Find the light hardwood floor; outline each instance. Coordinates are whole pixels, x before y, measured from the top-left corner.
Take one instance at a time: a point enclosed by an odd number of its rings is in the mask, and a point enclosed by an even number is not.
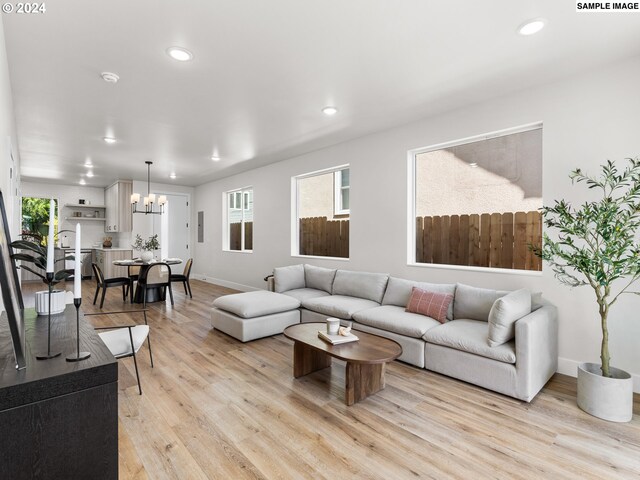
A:
[[[138,395],[132,358],[119,361],[120,479],[243,479],[247,478],[388,479],[420,478],[501,479],[640,479],[640,402],[636,396],[634,420],[628,424],[614,424],[598,420],[580,411],[575,405],[575,379],[557,374],[530,405],[447,377],[396,362],[388,365],[386,389],[351,407],[344,405],[344,365],[334,360],[332,368],[295,380],[292,376],[292,342],[280,335],[243,344],[209,327],[210,302],[231,290],[193,280],[193,299],[184,296],[180,284],[175,287],[175,307],[159,303],[148,305],[155,368],[151,369],[146,346],[138,354],[143,394]],[[86,280],[83,284],[83,311],[99,311],[91,303],[95,284]],[[120,310],[123,306],[118,288],[109,290],[104,310]],[[133,317],[122,315],[114,318],[90,317],[99,326],[131,322]],[[26,302],[32,301],[32,292],[42,284],[24,286]]]

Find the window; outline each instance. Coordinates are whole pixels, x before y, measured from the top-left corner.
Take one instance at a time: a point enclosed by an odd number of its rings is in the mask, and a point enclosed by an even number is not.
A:
[[[253,189],[249,187],[225,193],[226,203],[226,215],[224,245],[224,250],[237,251],[253,251]]]
[[[541,271],[541,262],[528,247],[541,243],[542,222],[539,209],[542,205],[542,125],[535,125],[504,131],[440,145],[412,152],[413,190],[410,195],[410,238],[414,242],[408,256],[409,263],[452,265]]]
[[[241,209],[242,199],[242,192],[238,191],[239,192],[233,192],[229,193],[229,208],[235,210],[239,210]]]
[[[349,258],[349,219],[350,211],[349,206],[350,178],[348,164],[338,167],[302,175],[293,178],[293,205],[297,206],[293,218],[292,255],[303,255],[344,258]]]
[[[28,197],[22,197],[22,235],[26,235],[25,239],[38,242],[45,246],[47,241],[49,225],[49,214],[50,198]],[[54,198],[54,234],[57,241],[59,222],[58,213],[58,201]]]

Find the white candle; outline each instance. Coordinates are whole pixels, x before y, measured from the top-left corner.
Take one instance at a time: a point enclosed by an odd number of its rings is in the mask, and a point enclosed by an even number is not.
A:
[[[53,198],[50,201],[49,228],[47,247],[47,264],[46,273],[54,273],[54,225],[55,221],[54,210],[55,206]]]
[[[75,260],[74,277],[74,298],[79,299],[81,298],[81,227],[79,223],[77,223],[76,228]]]

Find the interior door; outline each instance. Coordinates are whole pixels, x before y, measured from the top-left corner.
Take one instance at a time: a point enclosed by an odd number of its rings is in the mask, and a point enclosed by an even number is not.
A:
[[[184,262],[191,257],[189,241],[190,224],[188,200],[190,198],[186,195],[166,194],[167,198],[167,204],[165,207],[165,214],[154,216],[154,225],[153,232],[159,234],[162,258],[180,258]],[[177,270],[183,266],[176,266]]]

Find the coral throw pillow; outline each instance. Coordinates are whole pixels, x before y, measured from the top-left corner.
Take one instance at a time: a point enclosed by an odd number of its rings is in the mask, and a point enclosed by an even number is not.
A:
[[[453,299],[453,295],[426,291],[414,286],[406,308],[407,312],[415,313],[431,317],[441,323],[445,323],[447,310]]]

